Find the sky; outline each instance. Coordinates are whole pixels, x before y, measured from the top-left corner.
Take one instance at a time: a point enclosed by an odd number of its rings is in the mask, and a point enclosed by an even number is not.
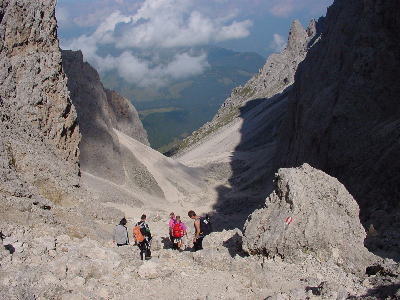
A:
[[[305,27],[309,20],[326,14],[327,7],[332,4],[333,0],[58,0],[56,11],[59,38],[63,49],[82,50],[85,59],[101,72],[115,71],[125,80],[139,86],[157,88],[167,85],[170,81],[183,79],[204,72],[209,66],[206,53],[195,51],[196,47],[209,46],[219,46],[242,52],[247,51],[256,52],[265,57],[273,52],[279,52],[285,47],[291,22],[298,18]]]

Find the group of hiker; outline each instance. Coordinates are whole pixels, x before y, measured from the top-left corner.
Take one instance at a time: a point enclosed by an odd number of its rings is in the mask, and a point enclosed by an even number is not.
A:
[[[136,223],[133,228],[133,234],[135,241],[135,245],[137,245],[140,250],[140,257],[143,261],[151,258],[151,245],[152,237],[148,223],[146,221],[147,215],[143,214],[139,222]],[[169,222],[168,221],[169,236],[173,249],[181,251],[184,250],[185,245],[183,239],[185,236],[188,238],[187,226],[182,222],[181,217],[171,212]],[[193,210],[188,211],[188,217],[192,219],[194,222],[193,250],[196,251],[203,249],[202,244],[204,237],[212,231],[210,219],[207,214],[205,217],[197,216]],[[126,218],[122,218],[119,223],[119,224],[114,227],[113,241],[119,247],[129,245],[129,239],[128,230],[126,226],[127,222]]]

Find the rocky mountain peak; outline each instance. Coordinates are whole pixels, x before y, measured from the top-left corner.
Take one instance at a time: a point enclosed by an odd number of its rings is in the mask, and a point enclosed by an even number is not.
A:
[[[289,32],[288,40],[287,49],[292,52],[299,52],[303,51],[304,47],[305,42],[306,43],[309,36],[307,32],[303,27],[299,20],[294,20],[292,23],[291,28]]]
[[[234,120],[239,114],[240,107],[242,107],[248,102],[255,99],[267,99],[275,95],[284,91],[294,83],[294,76],[298,66],[304,59],[309,49],[314,43],[310,43],[317,39],[316,38],[319,33],[318,29],[318,22],[312,19],[306,31],[298,20],[293,20],[289,34],[287,47],[280,53],[275,53],[269,56],[264,66],[260,69],[258,74],[251,78],[244,86],[240,86],[234,89],[231,94],[224,102],[211,122],[208,122],[186,139],[177,147],[180,149],[171,151],[184,152],[181,150],[190,148],[192,145],[200,141],[205,137]]]
[[[314,37],[317,33],[317,21],[315,19],[311,19],[306,30],[307,32],[308,37]]]
[[[81,50],[75,50],[77,51],[69,50],[62,50],[63,61],[64,60],[69,60],[78,62],[83,63],[84,61],[83,54]]]

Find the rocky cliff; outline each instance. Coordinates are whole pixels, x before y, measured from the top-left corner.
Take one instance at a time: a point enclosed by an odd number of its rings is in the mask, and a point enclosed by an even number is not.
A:
[[[363,220],[370,219],[372,223],[386,223],[385,218],[381,218],[383,211],[390,212],[399,207],[400,189],[400,162],[398,158],[400,151],[400,86],[399,82],[400,68],[400,35],[398,30],[400,19],[400,1],[391,1],[359,0],[355,1],[337,0],[328,10],[323,38],[309,51],[306,58],[299,68],[290,96],[288,111],[279,134],[279,151],[276,156],[277,166],[295,166],[306,162],[338,178],[360,204]]]
[[[116,92],[111,90],[105,89],[107,100],[109,107],[109,114],[112,126],[116,129],[133,138],[145,145],[149,146],[149,143],[147,133],[143,126],[142,122],[140,120],[139,115],[137,111],[130,101],[120,95]]]
[[[304,59],[308,51],[318,37],[317,34],[317,23],[319,29],[322,25],[322,18],[319,25],[315,20],[311,20],[307,28],[305,30],[298,20],[293,21],[289,32],[287,45],[281,53],[276,53],[269,56],[265,64],[258,74],[252,78],[243,86],[238,87],[234,89],[231,95],[223,104],[216,117],[226,114],[226,110],[241,106],[246,102],[253,99],[269,98],[281,92],[294,82],[294,76],[298,66]]]
[[[20,1],[6,0],[0,2],[0,189],[0,272],[0,299],[32,299],[47,293],[51,283],[44,283],[43,274],[48,273],[49,264],[52,258],[51,254],[55,247],[55,236],[66,233],[76,237],[86,236],[91,230],[87,215],[83,216],[81,212],[88,213],[81,197],[79,170],[79,152],[78,145],[81,138],[75,109],[71,101],[67,87],[67,80],[61,64],[61,54],[56,34],[55,1]],[[101,236],[105,231],[98,230]],[[55,298],[48,295],[44,298]],[[39,286],[41,283],[48,287]]]
[[[163,156],[148,146],[147,134],[133,105],[125,98],[112,91],[104,89],[97,71],[83,60],[82,52],[65,50],[62,54],[64,69],[68,77],[68,86],[73,104],[76,106],[82,137],[80,145],[82,177],[82,185],[93,193],[102,202],[119,203],[140,207],[157,203],[158,208],[169,201],[176,202],[188,197],[190,190],[197,194],[201,189],[202,184],[198,177],[198,172],[189,169]]]
[[[27,3],[11,0],[5,0],[0,3],[0,75],[0,153],[2,178],[0,190],[2,196],[9,197],[13,196],[17,197],[39,195],[56,202],[61,202],[70,196],[73,186],[79,185],[78,169],[80,135],[75,110],[69,97],[66,85],[66,78],[61,66],[61,55],[56,34],[56,21],[54,17],[54,0]]]
[[[285,89],[292,85],[294,81],[294,75],[300,62],[303,61],[309,49],[319,37],[323,22],[323,18],[318,23],[313,19],[305,30],[297,19],[293,22],[289,33],[287,46],[281,53],[273,54],[269,56],[264,66],[257,75],[250,79],[244,86],[240,86],[234,89],[229,97],[224,102],[213,119],[194,132],[179,145],[170,153],[178,156],[192,148],[198,142],[203,142],[210,135],[231,122],[240,115],[240,107],[242,107],[248,102],[257,99],[266,99],[285,91]]]
[[[124,182],[125,178],[125,173],[123,167],[123,150],[113,129],[118,129],[126,134],[143,142],[148,145],[147,135],[140,121],[136,110],[128,100],[111,91],[105,90],[101,82],[97,71],[88,64],[83,61],[83,57],[80,51],[73,51],[67,50],[62,52],[62,57],[63,67],[68,77],[68,88],[71,94],[71,98],[78,112],[78,118],[82,134],[82,140],[80,144],[81,157],[80,162],[82,170],[101,177],[106,178],[116,183]]]

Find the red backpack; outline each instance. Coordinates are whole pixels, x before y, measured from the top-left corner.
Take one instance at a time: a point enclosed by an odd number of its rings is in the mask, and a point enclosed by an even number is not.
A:
[[[179,238],[183,237],[184,233],[182,227],[180,223],[175,223],[173,227],[173,237],[178,238]]]

